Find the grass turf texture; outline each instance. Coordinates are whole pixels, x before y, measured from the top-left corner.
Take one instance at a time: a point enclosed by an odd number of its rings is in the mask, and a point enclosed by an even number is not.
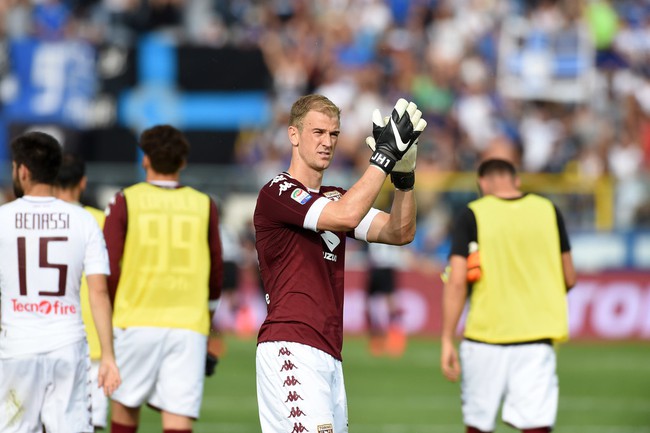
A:
[[[396,359],[372,357],[367,350],[367,339],[347,336],[345,340],[343,354],[351,433],[442,433],[463,432],[458,385],[445,381],[439,371],[439,342],[433,339],[411,338],[403,358]],[[570,342],[559,347],[558,355],[558,371],[560,378],[560,405],[555,433],[650,433],[650,342],[601,343]],[[251,339],[241,340],[227,335],[227,353],[220,361],[215,375],[206,380],[201,418],[195,425],[194,433],[255,433],[260,432],[257,415],[255,388],[255,341]],[[139,433],[161,432],[159,414],[145,407]],[[496,433],[517,431],[498,421]]]

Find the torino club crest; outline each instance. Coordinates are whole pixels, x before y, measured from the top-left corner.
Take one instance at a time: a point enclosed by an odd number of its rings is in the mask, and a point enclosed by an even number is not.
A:
[[[323,424],[317,426],[317,432],[320,433],[333,433],[333,425],[331,424]]]

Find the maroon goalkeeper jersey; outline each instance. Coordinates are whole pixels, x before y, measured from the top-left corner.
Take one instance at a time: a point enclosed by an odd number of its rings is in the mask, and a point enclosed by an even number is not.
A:
[[[259,332],[258,343],[270,341],[289,341],[305,344],[323,351],[341,360],[344,282],[345,244],[347,232],[316,231],[316,224],[321,211],[328,200],[338,200],[345,191],[338,187],[324,186],[317,192],[310,190],[287,173],[282,173],[266,184],[259,193],[254,215],[258,260],[267,303],[267,316]]]

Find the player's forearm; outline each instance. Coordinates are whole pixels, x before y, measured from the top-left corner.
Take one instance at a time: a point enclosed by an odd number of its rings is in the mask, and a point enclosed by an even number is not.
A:
[[[379,242],[397,245],[404,245],[410,243],[414,238],[416,230],[416,204],[414,191],[402,191],[396,190],[388,219],[386,224],[380,231],[378,237]]]
[[[463,312],[467,296],[466,279],[466,260],[452,255],[451,262],[451,269],[449,278],[443,289],[442,310],[442,329],[441,336],[443,341],[448,342],[452,342],[455,336],[457,327]]]
[[[89,300],[94,323],[96,327],[101,349],[102,358],[114,358],[113,343],[112,316],[112,308],[106,283],[106,276],[99,274],[95,275],[88,275],[87,278],[89,289]]]
[[[456,331],[465,303],[465,296],[461,295],[459,288],[455,287],[451,284],[447,284],[443,290],[443,306],[442,329],[441,336],[444,341],[450,342],[454,340]]]
[[[329,203],[323,210],[319,219],[318,228],[324,230],[348,231],[356,228],[372,206],[378,195],[383,185],[387,175],[381,170],[375,167],[369,166],[359,180],[342,196],[340,200]]]

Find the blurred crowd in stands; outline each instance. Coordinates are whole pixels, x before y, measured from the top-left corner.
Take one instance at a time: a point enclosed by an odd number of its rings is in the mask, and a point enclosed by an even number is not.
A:
[[[650,226],[650,1],[640,0],[134,0],[3,0],[0,4],[0,35],[12,39],[31,34],[47,40],[62,38],[81,38],[96,44],[133,45],[141,34],[153,31],[166,32],[180,43],[217,47],[232,46],[242,49],[261,49],[273,79],[268,88],[273,108],[272,124],[241,134],[236,147],[236,161],[273,173],[286,167],[290,152],[286,136],[287,111],[297,96],[311,92],[325,94],[343,109],[342,133],[334,164],[342,169],[354,169],[365,164],[369,153],[362,143],[370,130],[370,114],[377,106],[387,113],[398,96],[413,100],[421,107],[430,125],[420,141],[417,171],[474,171],[478,160],[487,155],[500,155],[517,161],[524,172],[567,173],[593,179],[608,175],[616,180],[616,228]],[[437,208],[436,198],[422,197],[420,211],[429,236],[445,236],[445,210]],[[530,81],[516,97],[506,97],[517,80]],[[509,45],[504,35],[506,28],[523,28],[523,34],[512,36]],[[574,88],[554,92],[566,78],[574,80]],[[541,56],[521,55],[525,48],[531,53],[542,45]],[[553,73],[553,62],[563,63]]]

